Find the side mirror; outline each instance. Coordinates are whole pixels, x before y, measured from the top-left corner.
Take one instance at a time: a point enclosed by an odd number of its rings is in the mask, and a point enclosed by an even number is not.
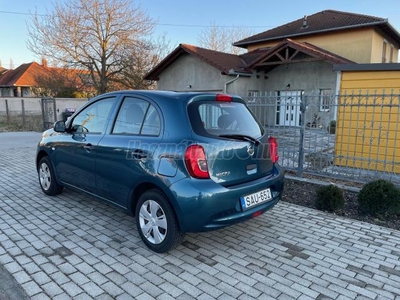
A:
[[[66,130],[66,126],[64,121],[57,121],[54,125],[53,129],[54,129],[55,132],[65,132]]]

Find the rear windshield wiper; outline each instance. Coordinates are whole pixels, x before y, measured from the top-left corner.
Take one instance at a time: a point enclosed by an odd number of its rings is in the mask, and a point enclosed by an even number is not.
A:
[[[257,146],[260,142],[256,139],[252,137],[247,135],[235,134],[222,134],[218,136],[224,138],[238,139],[236,140],[239,140],[248,141],[253,143]]]

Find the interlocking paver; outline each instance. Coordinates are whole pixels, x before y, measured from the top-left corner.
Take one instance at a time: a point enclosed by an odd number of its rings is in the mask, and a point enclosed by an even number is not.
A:
[[[68,282],[61,286],[71,297],[75,297],[83,292],[83,291],[78,285],[73,282]]]
[[[201,290],[193,285],[187,282],[182,282],[179,286],[180,289],[184,291],[187,295],[191,295],[189,296],[196,298],[201,294],[202,294],[202,290]],[[179,296],[182,297],[182,296],[183,295]]]
[[[51,299],[49,296],[44,293],[41,293],[36,295],[32,297],[31,296],[31,300],[53,300],[57,298],[55,298]]]
[[[38,294],[42,292],[42,290],[38,285],[37,283],[33,281],[30,281],[23,284],[22,283],[22,287],[27,294],[27,295],[31,297]]]
[[[67,189],[58,197],[48,197],[43,195],[38,184],[36,172],[32,163],[39,133],[0,133],[0,198],[2,202],[0,213],[0,262],[31,299],[260,299],[395,299],[400,296],[400,232],[286,203],[280,203],[270,212],[247,222],[216,231],[187,235],[182,245],[166,254],[157,254],[150,251],[141,242],[132,217],[114,208],[83,194]],[[19,146],[20,138],[24,139],[24,147]]]
[[[154,297],[156,297],[162,294],[163,292],[159,287],[150,282],[145,282],[139,286],[144,292]]]

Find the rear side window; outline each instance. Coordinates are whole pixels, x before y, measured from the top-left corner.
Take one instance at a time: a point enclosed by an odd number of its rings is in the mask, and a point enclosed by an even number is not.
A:
[[[243,103],[235,102],[224,102],[205,101],[201,102],[195,102],[189,105],[189,114],[191,123],[194,130],[197,134],[210,136],[229,135],[235,134],[236,135],[245,135],[257,138],[264,134],[264,130],[257,121],[248,109]]]
[[[113,134],[122,134],[145,135],[158,136],[160,132],[161,126],[160,117],[155,107],[148,102],[140,99],[132,98],[129,97],[125,98],[117,116],[113,130]]]

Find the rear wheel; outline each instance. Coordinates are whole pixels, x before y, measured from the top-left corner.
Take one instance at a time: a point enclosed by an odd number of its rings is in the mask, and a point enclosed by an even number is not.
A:
[[[184,235],[180,230],[176,217],[172,208],[166,197],[158,190],[154,189],[142,194],[137,203],[135,216],[137,228],[141,238],[148,248],[155,252],[161,253],[166,252],[171,249],[180,244],[183,239]]]
[[[38,173],[39,181],[42,191],[47,195],[53,196],[61,193],[63,189],[63,186],[59,185],[55,177],[55,174],[51,163],[49,158],[46,156],[40,160],[38,167]]]

